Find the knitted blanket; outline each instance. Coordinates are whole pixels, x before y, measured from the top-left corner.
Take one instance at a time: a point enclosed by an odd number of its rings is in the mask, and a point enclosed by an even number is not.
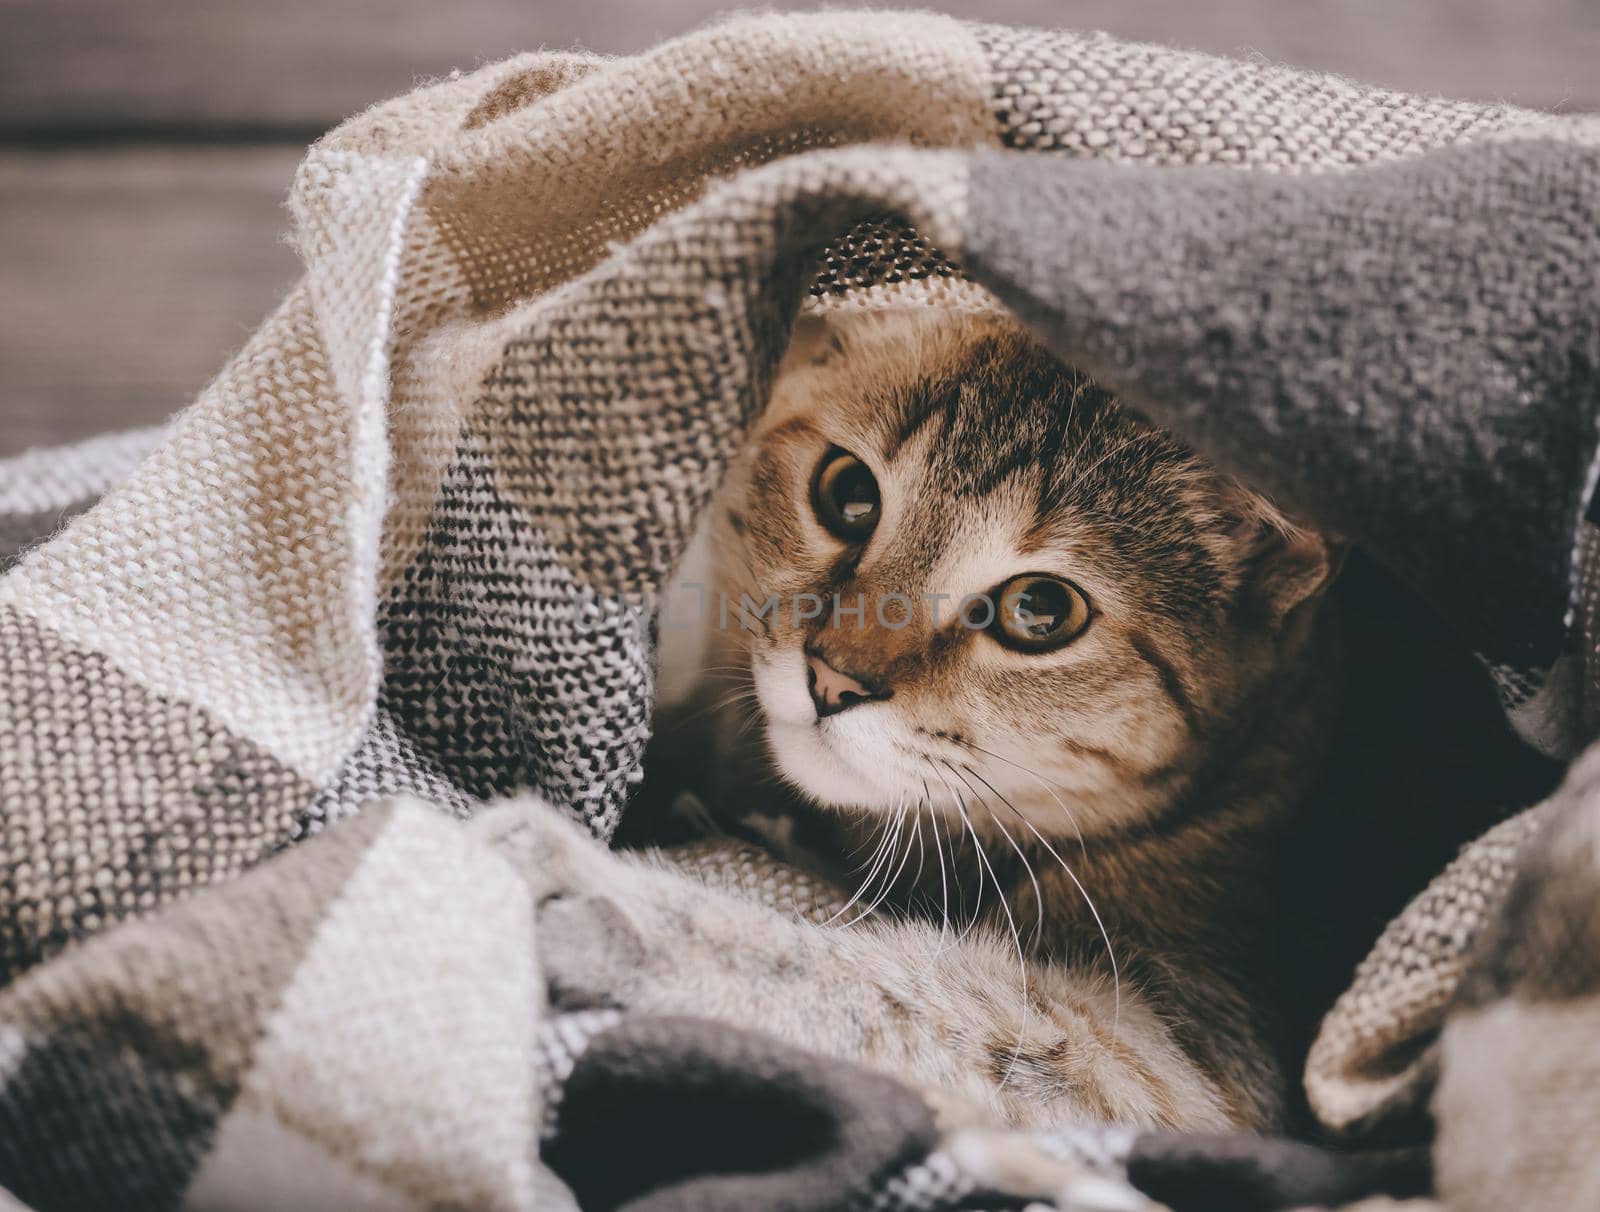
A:
[[[1431,1109],[1433,1186],[1451,1209],[1600,1205],[1590,1129],[1600,1110],[1600,756],[1578,764],[1558,794],[1475,843],[1392,925],[1327,1020],[1306,1073],[1311,1106],[1341,1146],[1162,1137],[1104,1125],[945,1137],[915,1092],[741,1028],[552,1001],[534,911],[543,885],[537,833],[557,811],[607,837],[637,777],[653,699],[650,607],[767,388],[797,308],[883,301],[1012,307],[1060,353],[1230,466],[1363,544],[1432,601],[1484,659],[1522,736],[1566,759],[1595,735],[1600,703],[1593,496],[1600,371],[1600,122],[1377,92],[1335,79],[1080,35],[966,25],[924,13],[737,19],[628,60],[534,53],[432,84],[350,120],[309,150],[290,202],[305,277],[197,401],[157,434],[0,464],[0,737],[0,1183],[28,1207],[717,1208],[1128,1206],[1136,1191],[1174,1207],[1287,1207],[1430,1190],[1426,1162],[1377,1147]],[[804,912],[808,890],[760,872],[747,879]]]

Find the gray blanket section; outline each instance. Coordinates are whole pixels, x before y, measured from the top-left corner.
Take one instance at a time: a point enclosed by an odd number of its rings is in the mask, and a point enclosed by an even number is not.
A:
[[[1363,543],[1423,592],[1485,658],[1526,667],[1549,665],[1564,645],[1574,554],[1600,411],[1600,314],[1593,305],[1600,276],[1600,148],[1550,141],[1474,145],[1347,174],[1280,176],[1198,168],[1148,169],[998,152],[974,159],[966,266],[1039,329],[1062,357],[1084,367],[1215,458]]]

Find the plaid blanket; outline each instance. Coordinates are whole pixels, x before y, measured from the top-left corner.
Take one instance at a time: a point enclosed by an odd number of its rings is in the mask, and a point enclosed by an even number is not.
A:
[[[1229,464],[1361,542],[1429,598],[1483,657],[1521,734],[1564,759],[1595,735],[1600,701],[1593,496],[1600,378],[1600,123],[1391,94],[1320,76],[1077,35],[967,25],[923,13],[735,19],[631,60],[534,53],[432,84],[352,119],[309,150],[290,203],[305,278],[200,397],[162,431],[0,467],[0,1186],[31,1207],[943,1208],[1055,1199],[1062,1206],[1287,1207],[1430,1190],[1428,1156],[1377,1148],[1428,1109],[1434,1186],[1450,1208],[1572,1208],[1600,1203],[1600,1171],[1587,1136],[1600,1107],[1600,759],[1579,762],[1556,796],[1475,842],[1391,926],[1327,1020],[1307,1067],[1309,1099],[1339,1146],[1161,1137],[1104,1125],[945,1137],[911,1090],[742,1029],[551,1001],[533,916],[543,874],[536,839],[557,812],[608,836],[637,777],[652,704],[650,607],[767,388],[797,307],[904,302],[1012,307],[1062,354]],[[802,913],[817,890],[763,871],[744,882]],[[738,878],[757,857],[706,857]]]

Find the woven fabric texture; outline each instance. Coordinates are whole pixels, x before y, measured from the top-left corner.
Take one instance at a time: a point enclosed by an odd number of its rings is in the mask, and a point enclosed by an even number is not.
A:
[[[807,1067],[759,1035],[728,1043],[717,1025],[545,1016],[528,882],[466,819],[505,795],[609,835],[638,776],[652,705],[651,607],[767,389],[797,309],[896,302],[1016,310],[1058,349],[1226,462],[1288,487],[1394,559],[1494,664],[1512,722],[1545,751],[1570,757],[1595,733],[1594,562],[1583,517],[1594,482],[1600,130],[1594,122],[1387,93],[1312,74],[1076,35],[972,26],[925,14],[835,13],[733,19],[631,59],[530,53],[425,87],[355,117],[309,149],[290,202],[304,279],[204,393],[158,435],[0,465],[0,616],[0,1177],[29,1207],[335,1206],[533,1208],[552,1188],[532,1149],[581,1086],[588,1107],[640,1080],[759,1083],[841,1122],[880,1125],[765,1191],[775,1206],[949,1207],[977,1198],[978,1148],[935,1139],[910,1093],[870,1075]],[[1489,1208],[1470,1159],[1509,1067],[1452,1068],[1452,1033],[1508,1015],[1555,998],[1516,961],[1461,1016],[1459,987],[1540,933],[1540,895],[1514,897],[1525,933],[1496,929],[1539,816],[1506,826],[1473,847],[1394,925],[1329,1020],[1309,1071],[1313,1106],[1357,1145],[1442,1085],[1437,1158],[1450,1207]],[[826,892],[731,850],[694,856],[701,877],[815,919]],[[1521,1206],[1574,1207],[1600,1170],[1566,1149]],[[1146,1182],[1205,1195],[1206,1148],[1140,1152]],[[1560,993],[1565,1031],[1533,1072],[1551,1073],[1600,1010],[1600,976]],[[1472,594],[1465,554],[1519,569],[1518,595]],[[1079,1151],[1066,1125],[1056,1145],[1124,1182],[1128,1143]],[[1545,814],[1581,822],[1600,808],[1580,779]],[[1404,501],[1424,470],[1429,510],[1383,516],[1351,505]],[[1577,1137],[1553,1130],[1503,1150],[1521,1157]],[[1270,1191],[1278,1147],[1266,1141],[1251,1174]],[[1493,267],[1466,309],[1454,305],[1475,264]],[[1332,373],[1359,358],[1384,373],[1365,380]],[[1451,412],[1462,367],[1478,386]],[[996,1208],[1038,1193],[993,1191]],[[1306,1200],[1299,1170],[1282,1199]],[[1214,1156],[1239,1170],[1237,1141]]]

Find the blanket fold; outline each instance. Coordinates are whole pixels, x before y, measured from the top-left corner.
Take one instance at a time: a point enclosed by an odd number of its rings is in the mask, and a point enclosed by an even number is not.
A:
[[[1059,353],[1277,496],[1380,556],[1431,600],[1487,661],[1548,667],[1564,652],[1578,568],[1577,545],[1597,447],[1595,386],[1600,370],[1600,322],[1592,302],[1600,262],[1600,143],[1584,148],[1505,134],[1486,144],[1444,150],[1352,173],[1292,178],[1208,170],[1133,173],[1114,165],[1063,166],[1035,156],[980,155],[974,161],[966,268],[1048,335]]]
[[[609,835],[639,774],[654,688],[651,610],[722,470],[761,408],[796,309],[904,305],[1015,309],[1056,349],[1218,458],[1364,543],[1433,602],[1484,659],[1513,726],[1543,752],[1569,758],[1596,734],[1600,581],[1590,520],[1600,396],[1600,123],[1393,94],[1309,74],[1078,35],[973,26],[925,14],[829,13],[731,20],[632,59],[533,53],[430,85],[357,116],[309,150],[290,203],[306,276],[227,368],[119,480],[74,477],[82,452],[0,462],[0,620],[0,1183],[34,1208],[333,1206],[534,1208],[579,1191],[595,1206],[956,1207],[978,1195],[1000,1208],[1041,1194],[992,1182],[1008,1149],[1061,1157],[1183,1209],[1245,1174],[1261,1208],[1415,1186],[1417,1168],[1264,1142],[1163,1142],[1105,1124],[955,1148],[912,1091],[694,1023],[633,1022],[604,1008],[551,1006],[526,873],[473,818],[503,795]],[[1555,926],[1600,893],[1600,873],[1523,847],[1552,820],[1582,840],[1596,809],[1582,765],[1549,803],[1476,843],[1393,925],[1324,1027],[1307,1079],[1323,1127],[1357,1150],[1401,1116],[1432,1105],[1441,1191],[1454,1208],[1578,1206],[1600,1178],[1569,1127],[1587,1103],[1554,1087],[1600,1000],[1600,975],[1545,979],[1575,937]],[[745,1178],[719,1182],[686,1136],[632,1175],[594,1164],[609,1095],[647,1089],[659,1110],[700,1079],[717,1087],[704,1121],[791,1095],[833,1144],[792,1165],[776,1126],[740,1116]],[[1566,1119],[1496,1118],[1500,1091]],[[1524,1026],[1560,1023],[1547,1052]]]

